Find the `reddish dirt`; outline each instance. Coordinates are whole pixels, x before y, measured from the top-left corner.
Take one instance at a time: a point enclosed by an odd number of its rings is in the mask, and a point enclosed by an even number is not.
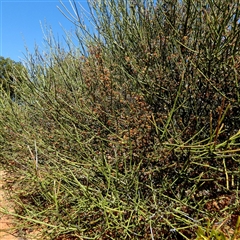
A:
[[[17,236],[18,235],[16,231],[13,230],[13,218],[9,215],[3,213],[2,211],[3,209],[7,209],[9,212],[13,211],[12,207],[11,206],[11,202],[8,201],[6,197],[6,193],[3,188],[4,180],[4,175],[5,175],[4,171],[0,170],[0,213],[0,240],[22,240],[24,239]]]

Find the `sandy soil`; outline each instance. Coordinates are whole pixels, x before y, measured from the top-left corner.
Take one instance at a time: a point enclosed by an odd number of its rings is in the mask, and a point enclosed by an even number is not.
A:
[[[13,223],[13,219],[8,215],[6,215],[0,211],[0,240],[23,240],[23,238],[18,237],[16,232],[14,232],[12,228],[13,226],[12,221]],[[13,211],[12,207],[11,206],[11,202],[8,201],[6,197],[6,193],[3,188],[3,183],[4,175],[5,177],[4,171],[0,170],[0,208],[8,209],[8,211]]]

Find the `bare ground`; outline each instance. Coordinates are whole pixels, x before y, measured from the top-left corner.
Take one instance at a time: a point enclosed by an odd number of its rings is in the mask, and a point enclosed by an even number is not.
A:
[[[2,210],[5,209],[10,212],[14,211],[13,210],[12,203],[8,200],[6,196],[6,192],[3,187],[5,174],[3,170],[0,170],[0,214],[0,240],[24,240],[24,238],[19,237],[17,232],[13,227],[13,217],[9,216],[11,215],[4,214]]]

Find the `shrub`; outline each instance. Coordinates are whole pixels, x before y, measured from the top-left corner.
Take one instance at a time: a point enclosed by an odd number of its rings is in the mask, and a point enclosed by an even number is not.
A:
[[[1,163],[11,174],[11,185],[14,189],[12,196],[16,201],[16,216],[23,220],[16,226],[20,229],[33,228],[41,226],[43,236],[53,239],[162,239],[194,239],[196,230],[201,227],[200,234],[204,232],[206,219],[224,223],[222,233],[230,228],[234,228],[235,224],[223,220],[239,215],[238,187],[239,183],[239,139],[240,135],[239,102],[239,48],[237,43],[239,39],[239,4],[237,0],[230,3],[215,0],[199,1],[115,1],[90,1],[91,17],[97,28],[99,36],[87,35],[75,2],[71,5],[76,15],[77,34],[83,51],[74,48],[67,52],[49,40],[51,52],[43,56],[37,50],[28,63],[29,73],[24,75],[25,81],[19,85],[22,102],[20,106],[6,98],[2,98],[0,123],[1,131]]]

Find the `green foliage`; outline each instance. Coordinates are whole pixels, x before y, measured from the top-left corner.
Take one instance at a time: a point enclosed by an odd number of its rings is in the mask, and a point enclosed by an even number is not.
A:
[[[229,233],[223,233],[220,228],[221,228],[222,223],[218,223],[219,226],[214,228],[215,227],[211,227],[211,224],[209,220],[208,219],[206,230],[204,228],[200,227],[198,228],[197,235],[197,240],[206,240],[213,239],[220,240],[224,240],[228,239],[235,240],[239,239],[240,235],[240,216],[238,216],[236,223],[236,225],[233,233],[231,237]],[[227,219],[224,221],[228,220],[230,219]]]
[[[238,42],[240,34],[238,1],[227,2],[210,0],[202,1],[121,1],[90,1],[91,13],[90,17],[99,31],[98,37],[87,34],[75,2],[71,4],[75,17],[63,6],[66,17],[75,22],[82,52],[68,43],[70,51],[62,50],[51,35],[46,40],[50,48],[43,55],[37,50],[28,62],[29,73],[22,74],[24,81],[18,89],[22,103],[21,107],[6,97],[1,100],[0,135],[1,146],[0,157],[2,164],[11,174],[9,178],[14,182],[12,195],[16,203],[16,216],[22,220],[15,225],[19,229],[40,227],[45,238],[55,239],[195,239],[198,228],[198,237],[215,238],[219,233],[223,240],[225,231],[234,229],[236,225],[234,220],[239,214],[239,182],[240,122],[239,71],[240,63]],[[221,232],[204,226],[206,217],[210,219],[212,224],[227,216],[231,220],[222,225]]]
[[[16,99],[17,97],[17,85],[21,83],[22,81],[22,75],[25,71],[26,74],[26,70],[25,68],[22,64],[21,62],[15,62],[12,60],[8,58],[0,57],[0,85],[2,90],[9,95],[12,99]]]

